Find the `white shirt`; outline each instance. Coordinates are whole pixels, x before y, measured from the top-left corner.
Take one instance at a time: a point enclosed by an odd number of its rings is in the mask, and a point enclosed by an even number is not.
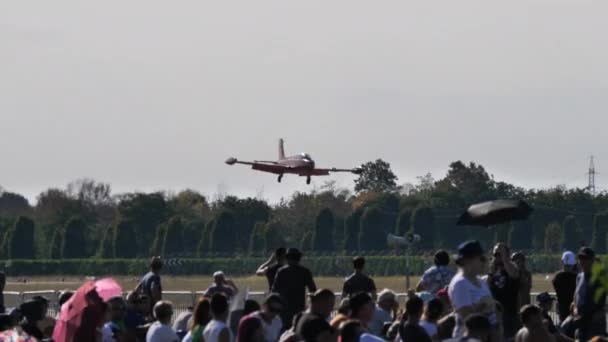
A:
[[[251,315],[259,319],[262,323],[264,330],[264,337],[266,342],[273,342],[278,341],[281,335],[281,332],[283,325],[281,318],[277,316],[269,323],[263,318],[261,312],[256,312]]]
[[[146,342],[179,342],[179,338],[175,332],[170,325],[164,325],[157,321],[151,325],[146,335]]]
[[[229,341],[234,341],[234,338],[232,332],[229,328],[225,322],[220,321],[216,320],[211,320],[205,328],[203,332],[203,335],[205,342],[218,342],[220,334],[226,328],[229,333]]]
[[[474,305],[484,300],[492,299],[492,296],[488,286],[487,282],[483,281],[478,277],[480,285],[479,287],[474,284],[466,278],[464,276],[462,272],[458,272],[454,277],[450,283],[448,291],[449,297],[456,313],[456,325],[455,325],[453,337],[463,337],[465,328],[464,323],[465,318],[458,314],[457,310],[463,307]],[[497,323],[496,313],[493,313],[487,316],[487,317],[491,324],[494,325]]]
[[[419,322],[419,324],[426,332],[428,336],[432,338],[436,336],[438,332],[437,324],[435,323],[430,322],[422,320],[422,321]]]
[[[374,313],[371,320],[368,325],[369,330],[371,334],[375,335],[380,336],[386,322],[392,322],[393,320],[391,313],[382,309],[380,306],[376,306]]]

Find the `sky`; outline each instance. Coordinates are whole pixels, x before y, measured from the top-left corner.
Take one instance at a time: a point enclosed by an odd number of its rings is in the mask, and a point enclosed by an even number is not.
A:
[[[599,188],[608,187],[608,152],[604,134],[608,125],[608,42],[607,2],[602,0],[452,1],[267,0],[255,1],[117,1],[1,1],[0,7],[0,186],[33,199],[48,187],[64,187],[68,182],[85,177],[111,183],[115,192],[194,189],[209,195],[220,192],[244,196],[259,196],[274,201],[334,180],[341,186],[352,187],[355,177],[346,173],[317,179],[308,187],[303,178],[286,176],[280,185],[272,175],[224,164],[226,157],[245,159],[276,159],[278,138],[285,138],[287,153],[309,152],[321,167],[352,167],[381,157],[390,163],[401,183],[416,183],[416,177],[430,172],[439,179],[453,160],[480,162],[495,178],[527,187],[585,186],[589,155],[595,154]]]

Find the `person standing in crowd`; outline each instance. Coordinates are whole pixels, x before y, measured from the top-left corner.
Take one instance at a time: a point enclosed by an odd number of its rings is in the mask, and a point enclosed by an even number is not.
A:
[[[280,295],[272,293],[268,295],[263,304],[260,311],[252,313],[251,316],[258,318],[262,322],[264,333],[264,340],[267,342],[273,342],[279,339],[283,325],[282,321],[279,315],[283,310],[284,304]]]
[[[213,297],[215,294],[220,293],[227,297],[228,301],[229,300],[238,293],[238,289],[233,281],[229,279],[226,279],[225,275],[222,271],[218,271],[213,274],[214,282],[205,292],[204,296],[209,297]]]
[[[374,281],[368,275],[364,274],[365,262],[365,258],[358,256],[353,259],[353,265],[354,273],[347,278],[344,283],[342,293],[342,298],[348,298],[353,295],[360,292],[365,292],[369,294],[374,297],[376,296],[376,286]]]
[[[189,323],[189,330],[182,342],[203,342],[203,332],[206,326],[212,319],[211,314],[211,309],[209,299],[201,296],[198,300],[194,308],[193,313],[192,319]]]
[[[256,276],[264,276],[267,278],[269,291],[271,291],[277,273],[279,269],[286,265],[286,249],[283,247],[281,247],[276,250],[266,262],[260,266],[256,272]]]
[[[342,323],[346,322],[346,321],[350,320],[350,303],[348,298],[343,298],[340,303],[338,307],[336,315],[333,318],[330,322],[330,324],[334,329],[338,329]]]
[[[576,288],[576,281],[577,277],[576,268],[577,263],[575,254],[571,251],[567,251],[562,254],[561,260],[562,266],[562,270],[555,274],[552,280],[552,284],[557,297],[557,310],[559,317],[560,323],[564,321],[570,314],[570,307],[574,300],[574,295]]]
[[[425,271],[420,281],[417,285],[416,290],[418,292],[428,292],[435,296],[438,291],[446,287],[450,282],[455,274],[453,270],[449,268],[450,260],[449,254],[443,250],[438,250],[434,256],[434,266]]]
[[[431,339],[424,329],[420,325],[420,319],[423,312],[424,304],[421,298],[413,294],[408,294],[408,299],[406,303],[406,309],[399,327],[399,335],[402,342],[431,342]]]
[[[536,296],[538,306],[541,310],[541,315],[545,325],[549,333],[555,337],[556,341],[561,342],[569,342],[574,341],[569,338],[558,329],[551,318],[550,313],[553,309],[553,304],[556,299],[546,292],[542,292]]]
[[[472,314],[481,314],[485,316],[493,327],[495,332],[497,326],[496,309],[495,301],[492,296],[487,283],[481,279],[480,275],[485,273],[487,260],[484,254],[483,246],[477,241],[468,241],[461,244],[458,248],[458,254],[455,260],[459,270],[452,280],[449,286],[448,292],[450,300],[455,311],[455,324],[453,336],[458,338],[464,336],[465,332],[465,324],[466,318]]]
[[[144,276],[140,282],[137,287],[137,292],[141,292],[145,295],[150,299],[150,308],[154,307],[156,303],[162,300],[162,286],[160,274],[162,270],[163,266],[163,262],[160,257],[156,256],[151,259],[150,266],[150,271]]]
[[[490,342],[491,331],[492,327],[490,323],[486,317],[482,315],[477,314],[473,314],[466,319],[465,326],[465,332],[463,338],[458,338],[448,339],[443,342]]]
[[[155,304],[153,309],[154,315],[157,321],[150,326],[146,335],[146,342],[172,342],[179,341],[179,338],[175,331],[172,329],[171,322],[173,314],[173,306],[171,302],[161,300]]]
[[[44,318],[45,314],[44,307],[42,301],[36,300],[25,301],[22,305],[21,303],[20,309],[23,315],[24,319],[21,323],[21,327],[24,332],[33,337],[39,340],[41,340],[45,338],[43,331],[40,330],[38,323]]]
[[[511,257],[512,262],[516,265],[519,271],[519,306],[518,310],[525,305],[530,304],[530,297],[532,286],[532,276],[531,272],[527,269],[526,260],[526,256],[521,252],[515,252]]]
[[[286,255],[287,265],[278,271],[271,292],[280,294],[284,300],[285,306],[282,316],[284,326],[287,328],[291,327],[293,316],[298,313],[304,311],[306,302],[306,288],[311,293],[317,290],[310,270],[300,265],[300,261],[302,257],[300,251],[294,248],[288,248]]]
[[[393,314],[398,306],[396,294],[392,290],[384,289],[379,293],[374,313],[368,327],[371,334],[379,336],[381,335],[385,325],[387,323],[393,322],[394,320]]]
[[[241,319],[239,324],[237,333],[236,342],[264,342],[264,332],[262,322],[258,318],[250,316],[246,316]]]
[[[600,297],[596,298],[601,285],[592,281],[592,271],[593,265],[596,261],[596,253],[589,247],[583,247],[579,250],[578,257],[579,263],[581,270],[577,277],[575,294],[574,298],[575,308],[575,315],[578,319],[578,325],[577,338],[585,342],[594,336],[606,336],[606,313],[605,309],[606,303],[606,294],[602,293]]]
[[[302,314],[297,323],[294,332],[306,342],[335,341],[336,335],[334,330],[327,321],[335,305],[335,295],[330,289],[320,289],[310,296],[310,307],[308,311]]]
[[[521,310],[521,320],[523,324],[523,328],[520,329],[516,335],[515,342],[556,342],[555,338],[547,330],[543,322],[543,319],[541,314],[541,310],[538,306],[532,305],[526,305]],[[587,342],[587,339],[583,340]]]
[[[194,310],[193,306],[188,306],[185,311],[181,312],[174,321],[173,326],[174,331],[180,335],[180,333],[183,333],[188,330],[188,324],[191,320],[193,316],[193,310]]]
[[[521,327],[519,315],[520,281],[519,269],[516,264],[511,261],[509,250],[507,246],[499,242],[494,248],[491,269],[487,279],[491,293],[498,303],[500,303],[503,309],[502,319],[504,331],[503,331],[505,339],[512,339]]]
[[[233,333],[232,332],[226,323],[229,315],[229,307],[227,298],[222,293],[216,293],[211,299],[210,306],[211,308],[212,320],[208,323],[203,332],[203,338],[205,342],[230,342],[234,341]]]
[[[443,312],[443,305],[441,301],[437,298],[433,298],[427,303],[425,307],[424,312],[420,325],[424,328],[426,332],[432,340],[438,340],[438,322]]]
[[[367,292],[361,292],[354,295],[349,299],[350,311],[350,318],[358,320],[367,331],[369,328],[369,324],[371,321],[374,314],[374,304],[373,299]]]
[[[359,321],[355,320],[348,320],[339,325],[339,342],[360,342],[360,336],[363,334],[364,330]]]
[[[108,311],[110,315],[110,321],[103,326],[102,333],[102,342],[115,342],[127,340],[126,336],[129,333],[125,324],[124,320],[126,316],[126,303],[122,297],[114,297],[107,300],[108,307]]]

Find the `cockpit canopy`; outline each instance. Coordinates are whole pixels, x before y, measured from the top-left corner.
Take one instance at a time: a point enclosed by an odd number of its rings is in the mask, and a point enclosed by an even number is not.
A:
[[[307,153],[301,153],[301,157],[304,159],[312,160],[311,156]]]

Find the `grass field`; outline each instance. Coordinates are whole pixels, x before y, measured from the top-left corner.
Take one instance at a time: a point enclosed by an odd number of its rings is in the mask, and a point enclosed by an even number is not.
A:
[[[85,278],[69,277],[64,278],[56,277],[40,277],[12,278],[8,277],[7,282],[6,291],[16,291],[20,292],[31,291],[76,289],[86,280]],[[167,291],[201,291],[206,289],[212,281],[212,276],[189,276],[179,277],[163,276],[163,289]],[[237,277],[233,279],[239,288],[243,289],[247,287],[252,291],[264,291],[268,289],[265,277]],[[405,277],[374,277],[378,289],[389,288],[397,292],[405,292]],[[336,277],[319,277],[314,279],[318,288],[329,288],[335,291],[341,291],[343,279]],[[533,278],[533,292],[553,291],[550,279],[545,275],[536,274]],[[139,279],[135,277],[117,277],[117,279],[125,291],[132,289],[137,285]],[[419,277],[411,277],[412,288],[418,282]]]

